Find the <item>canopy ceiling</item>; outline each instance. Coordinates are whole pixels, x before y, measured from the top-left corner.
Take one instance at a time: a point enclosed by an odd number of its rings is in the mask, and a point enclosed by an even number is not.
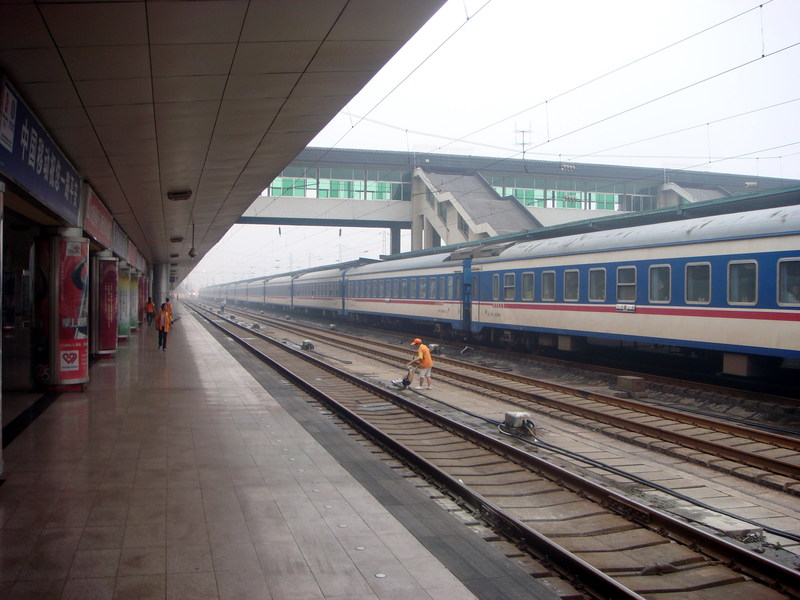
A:
[[[0,66],[83,178],[89,183],[142,254],[152,263],[171,263],[179,282],[277,175],[445,1],[441,0],[225,0],[221,1],[0,2]],[[167,194],[191,191],[189,200],[172,201]],[[193,244],[199,256],[193,259],[187,255]]]

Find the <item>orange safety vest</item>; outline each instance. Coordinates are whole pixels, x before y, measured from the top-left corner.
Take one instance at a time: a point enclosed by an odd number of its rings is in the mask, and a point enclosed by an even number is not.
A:
[[[158,330],[162,330],[166,332],[169,332],[171,325],[171,317],[170,313],[166,310],[162,310],[157,313],[156,318],[156,327]]]

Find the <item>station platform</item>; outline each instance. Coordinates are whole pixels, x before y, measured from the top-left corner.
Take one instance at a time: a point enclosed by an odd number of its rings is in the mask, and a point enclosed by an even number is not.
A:
[[[0,598],[138,599],[259,599],[436,600],[556,598],[536,581],[339,427],[295,388],[245,354],[237,345],[213,333],[179,304],[166,351],[157,349],[157,331],[144,328],[123,343],[115,358],[99,360],[92,367],[85,392],[61,394],[49,400],[46,407],[4,449],[5,471],[0,489]]]

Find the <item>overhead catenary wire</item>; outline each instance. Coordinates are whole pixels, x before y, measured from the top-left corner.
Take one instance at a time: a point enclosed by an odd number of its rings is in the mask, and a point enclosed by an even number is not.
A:
[[[544,102],[545,109],[549,110],[549,103],[582,89],[586,86],[654,56],[689,40],[706,34],[712,30],[742,17],[756,10],[760,10],[761,26],[761,51],[759,56],[730,69],[711,75],[693,83],[671,91],[626,109],[558,135],[552,138],[548,130],[547,142],[533,146],[525,146],[526,156],[537,156],[558,158],[558,154],[540,151],[549,143],[595,126],[601,123],[625,114],[631,113],[645,106],[716,78],[795,47],[800,43],[798,42],[769,53],[765,52],[766,42],[763,24],[764,7],[776,0],[768,0],[702,29],[665,46],[562,92],[549,97]],[[362,116],[350,115],[354,119],[348,132],[341,136],[332,147],[337,147],[348,133],[364,122],[381,123],[370,118],[371,114],[404,84],[420,68],[472,20],[467,13],[467,19],[461,22],[457,28],[450,33],[446,39],[420,61],[395,85],[387,92]],[[710,151],[703,157],[683,156],[658,157],[692,161],[693,165],[681,167],[686,170],[734,159],[761,160],[782,160],[796,153],[784,153],[779,156],[752,156],[759,151],[752,150],[748,152],[733,153],[729,156],[715,156]],[[406,150],[411,154],[410,149],[409,132],[448,140],[436,149],[440,150],[452,144],[469,138],[482,131],[543,104],[539,103],[480,128],[467,135],[455,139],[424,132],[416,132],[409,128],[396,125],[382,124],[405,132],[406,140]],[[577,155],[578,157],[595,156],[602,154],[605,159],[610,157],[607,153],[611,150],[628,146],[643,140],[639,140],[615,145],[613,147]],[[744,112],[725,118],[731,120],[745,115],[779,106],[786,103],[778,103]],[[485,169],[507,160],[516,158],[521,154],[512,152],[507,156],[487,161]],[[655,139],[700,126],[693,126],[674,130],[645,138],[646,140]],[[627,158],[657,158],[638,154],[627,154]],[[486,8],[491,2],[486,2],[471,16],[474,17]],[[786,149],[794,144],[790,143],[771,147],[771,149]],[[720,122],[725,119],[717,119],[702,124],[708,128],[709,123]],[[509,149],[495,146],[494,148],[505,152]],[[670,168],[670,172],[682,170],[677,168]],[[575,160],[576,156],[568,155],[570,160]],[[550,123],[549,117],[546,123],[549,129]],[[331,208],[325,213],[330,215]]]

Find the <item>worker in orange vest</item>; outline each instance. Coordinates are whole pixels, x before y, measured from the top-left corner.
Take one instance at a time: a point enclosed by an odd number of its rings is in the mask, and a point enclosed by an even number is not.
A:
[[[167,341],[167,335],[170,330],[172,322],[171,312],[168,310],[167,303],[163,303],[161,306],[161,310],[157,313],[155,319],[159,337],[158,347],[164,351],[166,351]]]
[[[155,304],[152,299],[152,297],[148,297],[147,303],[145,305],[145,309],[147,322],[149,327],[151,325],[154,319],[155,315]]]
[[[414,346],[418,346],[418,351],[417,355],[409,364],[409,366],[416,366],[418,370],[419,381],[417,386],[413,389],[426,389],[430,390],[432,383],[431,374],[433,362],[429,348],[424,344],[420,338],[415,338],[410,345]],[[424,381],[427,381],[427,387],[423,387]]]

